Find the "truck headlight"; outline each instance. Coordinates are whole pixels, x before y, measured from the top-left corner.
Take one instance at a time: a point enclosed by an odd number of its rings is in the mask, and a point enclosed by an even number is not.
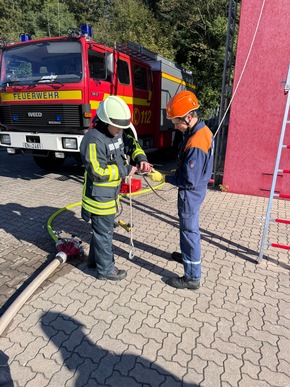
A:
[[[6,145],[11,145],[11,139],[9,134],[0,134],[0,140],[1,144]]]
[[[62,138],[62,144],[64,149],[75,149],[76,151],[77,147],[77,140],[74,138]]]

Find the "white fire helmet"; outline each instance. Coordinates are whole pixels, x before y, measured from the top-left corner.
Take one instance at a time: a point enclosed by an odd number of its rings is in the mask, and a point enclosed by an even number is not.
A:
[[[100,120],[106,123],[119,128],[126,129],[130,127],[131,114],[130,110],[128,106],[120,97],[114,96],[109,96],[101,102],[97,110],[97,115]]]

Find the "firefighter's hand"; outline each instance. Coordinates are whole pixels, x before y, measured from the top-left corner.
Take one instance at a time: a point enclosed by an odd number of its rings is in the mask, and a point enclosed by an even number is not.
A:
[[[163,175],[159,172],[157,171],[153,168],[152,168],[150,173],[147,174],[148,177],[154,182],[163,182],[164,180],[164,175]]]
[[[147,162],[143,161],[141,162],[140,163],[138,168],[138,172],[142,173],[146,173],[151,172],[152,166],[153,165]]]
[[[137,167],[134,166],[133,165],[129,174],[129,176],[133,176],[136,171],[137,171]]]

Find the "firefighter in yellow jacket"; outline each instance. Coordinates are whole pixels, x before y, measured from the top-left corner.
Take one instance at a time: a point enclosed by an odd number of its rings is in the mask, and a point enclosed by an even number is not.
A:
[[[126,271],[115,268],[112,247],[114,220],[118,205],[120,188],[123,177],[133,175],[137,169],[141,172],[150,172],[151,167],[144,152],[135,138],[127,129],[131,126],[131,115],[129,107],[122,99],[116,96],[109,96],[101,102],[97,111],[95,126],[85,134],[80,147],[80,152],[85,168],[84,183],[82,201],[82,218],[87,221],[91,220],[93,231],[87,265],[91,269],[96,269],[98,279],[118,281],[126,277]],[[130,156],[130,165],[125,161],[126,155]]]

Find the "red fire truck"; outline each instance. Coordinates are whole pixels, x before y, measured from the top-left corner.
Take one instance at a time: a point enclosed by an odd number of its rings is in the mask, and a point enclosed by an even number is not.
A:
[[[133,122],[140,142],[144,149],[148,150],[172,147],[174,132],[170,121],[166,119],[165,106],[172,96],[185,88],[194,91],[192,73],[159,55],[131,42],[116,45],[113,50],[92,40],[90,26],[84,24],[80,30],[70,30],[67,36],[31,40],[30,35],[22,34],[20,42],[7,44],[2,41],[1,48],[0,110],[0,146],[4,146],[10,154],[20,153],[31,154],[38,165],[44,168],[59,167],[67,156],[78,156],[80,143],[85,132],[91,128],[93,118],[100,102],[108,95],[118,95],[128,104],[131,110]]]

